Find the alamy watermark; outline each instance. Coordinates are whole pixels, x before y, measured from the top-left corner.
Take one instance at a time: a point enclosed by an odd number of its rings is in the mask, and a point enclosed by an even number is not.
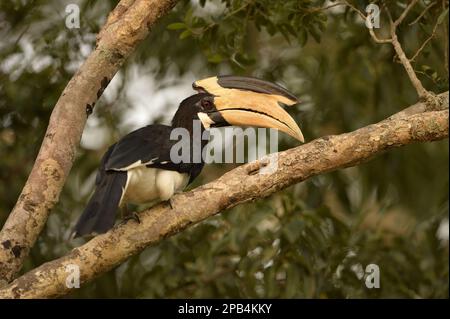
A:
[[[247,161],[261,160],[264,161],[264,167],[258,172],[262,174],[269,174],[276,171],[278,162],[278,131],[274,129],[258,128],[254,128],[226,127],[222,129],[212,128],[209,130],[202,130],[202,125],[200,120],[194,120],[192,132],[184,128],[180,127],[172,129],[169,139],[177,141],[171,148],[170,153],[170,158],[171,162],[176,164],[181,163],[244,163],[247,154]],[[235,148],[230,146],[235,140]]]
[[[74,4],[69,4],[65,7],[65,11],[67,15],[65,20],[65,24],[67,28],[72,29],[79,29],[80,27],[80,9],[78,5]]]
[[[371,289],[376,288],[380,288],[380,270],[378,265],[376,264],[370,264],[366,266],[365,273],[365,284],[367,288]]]
[[[370,29],[376,28],[376,29],[380,28],[380,9],[378,5],[374,4],[369,4],[366,8],[365,10],[367,14],[365,22],[366,27]]]
[[[69,264],[65,266],[65,271],[67,274],[65,283],[67,288],[80,288],[80,268],[78,265],[74,264]]]
[[[366,288],[371,289],[376,289],[380,288],[380,269],[378,265],[373,263],[366,266],[364,270],[363,266],[359,263],[351,265],[351,269],[359,280],[363,280],[366,287]]]
[[[381,286],[381,273],[379,265],[373,263],[367,264],[365,268],[361,263],[357,262],[351,262],[349,266],[349,270],[355,275],[357,279],[363,282],[366,288],[371,289],[379,289]],[[346,256],[343,261],[336,269],[335,276],[339,281],[342,277],[343,270],[348,267],[350,257],[352,259],[358,255],[354,251],[350,251]]]

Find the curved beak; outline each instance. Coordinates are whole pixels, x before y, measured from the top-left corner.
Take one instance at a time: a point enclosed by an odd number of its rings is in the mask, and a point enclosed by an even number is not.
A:
[[[286,133],[304,143],[304,137],[299,127],[293,119],[281,106],[287,105],[290,106],[299,103],[298,99],[284,88],[276,84],[258,79],[249,77],[231,76],[220,76],[216,77],[212,77],[197,81],[193,83],[193,88],[200,92],[208,93],[214,96],[214,102],[216,109],[207,115],[216,126],[234,125],[241,126],[252,126],[270,128],[274,128]]]

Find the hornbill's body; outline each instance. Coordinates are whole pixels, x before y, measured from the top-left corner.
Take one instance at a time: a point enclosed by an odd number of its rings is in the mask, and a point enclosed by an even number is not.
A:
[[[178,141],[170,138],[173,128],[184,128],[190,133],[191,143],[194,120],[200,120],[202,131],[215,127],[235,125],[266,127],[279,129],[303,142],[302,133],[293,119],[279,105],[292,105],[298,103],[295,97],[280,86],[253,78],[225,76],[210,78],[196,82],[192,85],[199,93],[183,100],[173,118],[171,126],[156,124],[144,127],[130,133],[109,148],[102,158],[95,182],[96,189],[75,227],[74,236],[105,232],[113,226],[117,209],[129,203],[138,204],[146,203],[156,200],[169,200],[175,192],[181,191],[198,176],[204,165],[204,161],[174,163],[171,159],[171,149]],[[200,153],[208,142],[202,139]],[[195,148],[190,146],[190,153],[194,152]]]

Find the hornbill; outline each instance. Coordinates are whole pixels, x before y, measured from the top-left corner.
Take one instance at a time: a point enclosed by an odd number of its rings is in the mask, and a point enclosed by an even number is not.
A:
[[[304,138],[300,129],[296,123],[282,107],[299,103],[296,97],[279,85],[251,77],[229,76],[216,76],[194,82],[193,87],[198,93],[189,97],[182,101],[172,120],[171,126],[154,124],[133,131],[111,146],[103,156],[96,176],[94,192],[76,225],[73,233],[74,237],[97,233],[103,233],[113,227],[117,209],[128,204],[142,204],[157,200],[165,201],[170,199],[174,193],[181,191],[198,176],[204,165],[203,158],[199,163],[187,162],[174,163],[171,159],[171,147],[179,141],[170,139],[172,128],[184,128],[189,131],[191,140],[194,120],[200,120],[202,132],[210,128],[235,125],[273,128],[284,132],[303,142]],[[208,142],[202,140],[200,152]]]

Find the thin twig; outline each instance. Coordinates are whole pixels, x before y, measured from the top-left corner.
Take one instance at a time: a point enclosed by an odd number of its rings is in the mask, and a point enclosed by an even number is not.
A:
[[[390,24],[394,24],[394,21],[391,13],[388,6],[386,4],[384,0],[383,2],[383,7],[386,11]]]
[[[227,13],[221,20],[222,21],[226,20],[232,16],[248,7],[251,3],[252,2],[248,1],[238,8],[234,10]],[[193,30],[191,30],[191,32],[198,35],[204,33],[210,29],[219,24],[216,22],[212,22],[203,28],[201,32],[193,32]]]
[[[403,66],[408,76],[418,95],[421,100],[427,100],[431,103],[434,103],[434,99],[432,98],[432,94],[425,89],[422,83],[417,76],[412,66],[411,62],[407,57],[399,41],[396,33],[398,25],[404,20],[407,14],[417,1],[413,0],[407,7],[398,19],[394,21],[391,13],[387,5],[384,5],[389,19],[390,25],[390,30],[392,42],[391,42],[400,62]]]
[[[406,17],[409,12],[412,8],[418,1],[419,0],[413,0],[410,3],[403,12],[400,17],[396,20],[395,19],[394,26],[395,28],[403,22],[403,21]]]
[[[383,44],[384,43],[392,43],[392,39],[391,38],[385,39],[379,39],[375,33],[373,29],[374,28],[369,28],[369,33],[374,41],[377,43]]]
[[[370,28],[369,29],[369,33],[374,41],[381,44],[384,43],[391,43],[392,41],[392,39],[380,39],[376,34],[373,28],[374,27]],[[346,0],[344,0],[345,5],[346,5],[354,11],[365,21],[367,20],[367,16],[360,10]]]
[[[360,10],[346,0],[344,0],[344,3],[354,11],[359,14],[362,19],[365,20],[367,19],[366,15]]]
[[[421,46],[416,52],[410,59],[411,62],[413,62],[417,57],[420,53],[431,40],[432,40],[436,33],[437,29],[439,25],[439,22],[437,21],[434,26],[431,35],[425,40]]]
[[[398,19],[394,21],[390,12],[389,8],[383,2],[383,6],[387,13],[389,19],[390,27],[391,38],[387,39],[382,39],[378,38],[373,28],[369,28],[369,32],[371,36],[376,43],[390,43],[392,44],[401,64],[403,65],[411,82],[416,90],[419,98],[424,99],[429,98],[431,95],[423,86],[421,82],[418,78],[411,64],[411,61],[407,58],[405,53],[397,37],[396,31],[397,27],[405,18],[412,7],[416,4],[417,0],[413,0],[407,7]],[[344,0],[347,6],[359,14],[362,19],[367,19],[366,15],[361,11],[351,4],[346,0]]]
[[[309,9],[308,8],[308,13],[313,13],[327,10],[337,6],[347,5],[346,4],[345,2],[339,2],[329,5],[320,7],[316,7]]]
[[[423,99],[429,96],[430,94],[423,86],[421,82],[418,78],[412,66],[410,61],[407,57],[399,41],[395,32],[395,25],[391,23],[391,32],[392,44],[397,55],[400,61],[404,67],[410,80],[417,92],[419,98]]]
[[[415,69],[413,70],[418,74],[422,75],[426,77],[436,85],[438,84],[435,79],[425,72]]]
[[[417,23],[426,13],[426,12],[433,6],[438,2],[431,2],[422,12],[414,21],[408,24],[410,26],[411,26]]]

